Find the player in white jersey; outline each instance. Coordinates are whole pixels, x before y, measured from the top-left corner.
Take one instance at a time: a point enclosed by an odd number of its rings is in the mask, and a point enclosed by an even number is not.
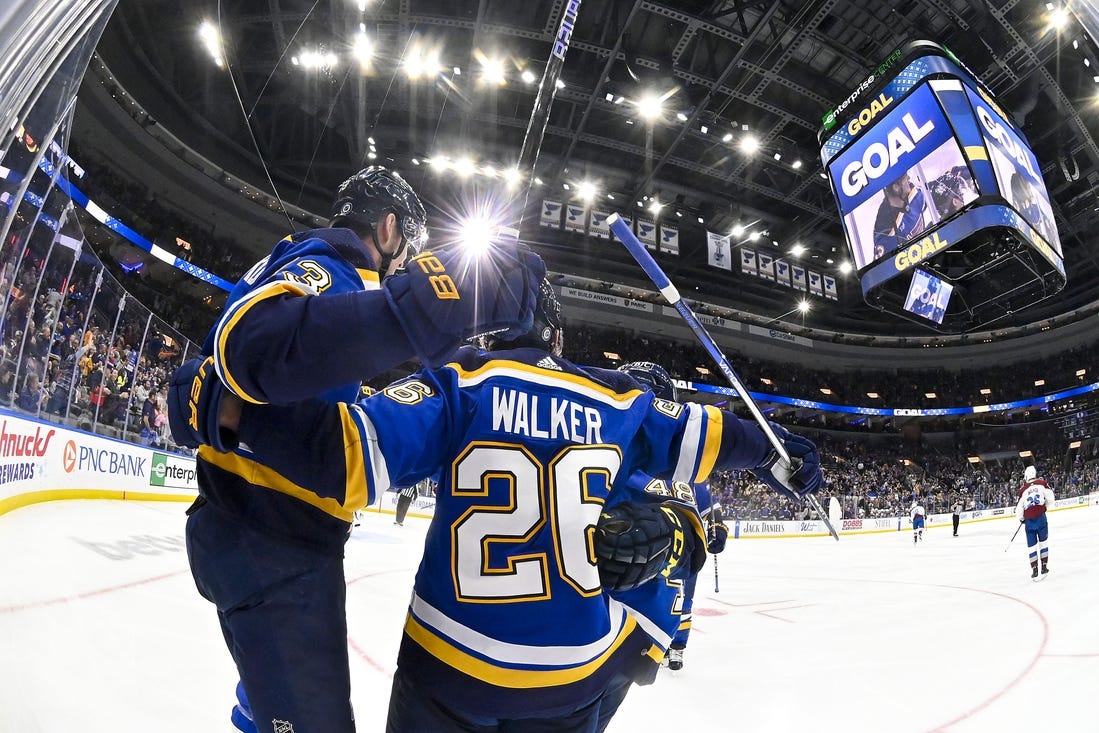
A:
[[[1024,472],[1024,484],[1020,492],[1020,497],[1015,510],[1015,514],[1019,521],[1025,525],[1032,579],[1036,581],[1044,580],[1048,573],[1048,524],[1046,516],[1047,508],[1052,506],[1055,500],[1054,493],[1043,478],[1037,477],[1036,466],[1027,466]]]
[[[926,513],[924,507],[915,499],[910,511],[913,529],[913,540],[914,544],[922,540],[925,523],[925,517]]]

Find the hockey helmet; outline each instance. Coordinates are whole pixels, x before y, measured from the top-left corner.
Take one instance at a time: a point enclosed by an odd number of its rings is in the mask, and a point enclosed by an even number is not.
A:
[[[343,182],[338,188],[332,210],[330,226],[344,226],[360,233],[373,232],[375,224],[388,213],[395,213],[405,242],[413,254],[417,253],[426,238],[426,212],[417,194],[399,173],[380,166],[370,166],[360,171]]]
[[[494,350],[527,347],[535,347],[559,356],[563,347],[563,331],[561,319],[561,307],[554,291],[548,280],[543,279],[539,287],[538,300],[531,329],[524,334],[506,341],[492,335],[487,335],[483,340],[483,347],[488,350]]]
[[[1028,465],[1024,470],[1024,480],[1029,481],[1034,480],[1037,476],[1037,468],[1033,465]]]
[[[626,373],[646,388],[652,391],[657,398],[673,401],[678,401],[677,390],[673,380],[663,367],[654,363],[645,361],[639,361],[625,364],[617,370]]]

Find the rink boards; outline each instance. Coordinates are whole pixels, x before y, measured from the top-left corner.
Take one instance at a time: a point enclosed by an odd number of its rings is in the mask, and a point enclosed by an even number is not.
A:
[[[33,503],[66,499],[110,499],[190,501],[197,495],[194,459],[25,417],[0,410],[0,515]],[[728,522],[731,539],[828,536],[822,521],[736,520]],[[904,531],[911,528],[910,517],[843,519],[836,528],[841,534],[865,534]],[[961,524],[1014,518],[1013,507],[962,512]],[[1099,504],[1099,492],[1055,501],[1054,511]],[[395,510],[397,491],[385,491],[368,511],[390,513]],[[434,514],[434,498],[420,496],[408,512],[413,516],[430,517]],[[927,528],[952,527],[952,514],[931,514],[927,519]]]

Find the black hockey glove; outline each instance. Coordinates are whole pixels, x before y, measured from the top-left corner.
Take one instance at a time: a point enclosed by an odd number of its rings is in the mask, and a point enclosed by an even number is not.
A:
[[[725,548],[728,535],[728,527],[722,522],[718,522],[710,525],[707,534],[707,551],[712,554],[720,554]]]
[[[594,547],[601,583],[604,589],[618,591],[632,589],[677,566],[686,553],[686,539],[683,523],[677,513],[669,507],[656,503],[624,502],[601,512],[594,536]]]
[[[236,434],[219,426],[219,413],[224,397],[229,394],[213,368],[213,356],[205,359],[195,358],[185,363],[176,370],[170,384],[167,401],[169,425],[174,440],[178,445],[192,449],[204,444],[209,445],[220,452],[229,452],[238,446]]]
[[[763,464],[753,469],[752,473],[777,492],[791,499],[801,502],[805,496],[819,490],[824,482],[820,467],[820,457],[815,445],[805,437],[791,433],[784,428],[774,423],[770,423],[776,434],[783,443],[790,456],[792,465],[788,464],[772,449]]]
[[[526,246],[508,241],[497,241],[478,256],[459,246],[448,246],[419,254],[408,261],[405,272],[385,279],[383,285],[387,299],[398,321],[425,367],[439,367],[451,353],[467,339],[491,333],[500,333],[505,340],[527,333],[532,328],[540,285],[546,273],[544,261]]]

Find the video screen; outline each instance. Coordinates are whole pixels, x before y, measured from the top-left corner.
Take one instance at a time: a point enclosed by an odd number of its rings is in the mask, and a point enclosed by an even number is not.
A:
[[[1054,250],[1063,257],[1051,205],[1038,163],[1032,151],[1003,119],[996,108],[989,104],[967,86],[966,91],[977,116],[992,166],[995,172],[1000,192]]]
[[[857,270],[862,269],[924,234],[977,198],[978,191],[959,144],[933,93],[926,84],[916,89],[846,150],[830,162],[829,169],[838,197],[846,234]]]
[[[942,323],[945,314],[953,291],[953,285],[947,283],[925,271],[918,269],[913,272],[913,276],[907,295],[904,308],[915,315],[928,319],[938,324]]]

